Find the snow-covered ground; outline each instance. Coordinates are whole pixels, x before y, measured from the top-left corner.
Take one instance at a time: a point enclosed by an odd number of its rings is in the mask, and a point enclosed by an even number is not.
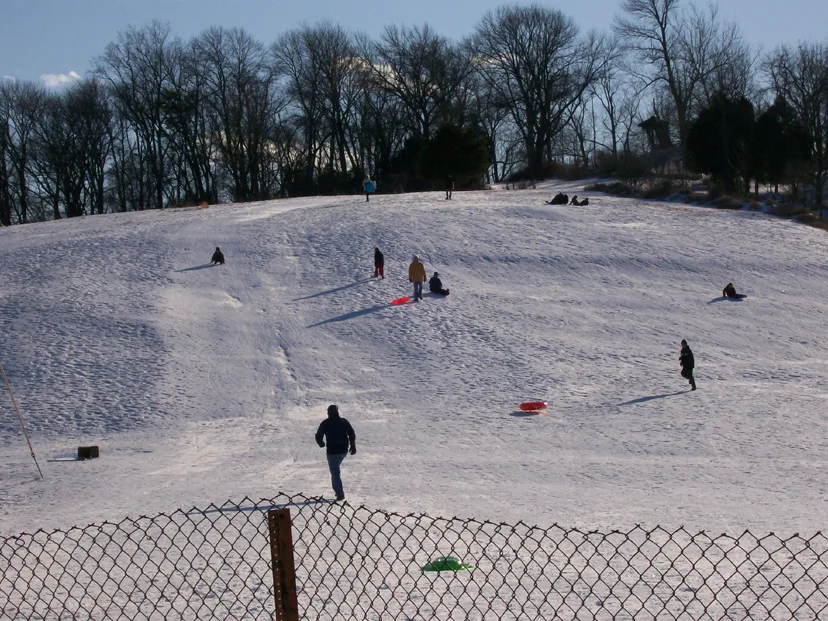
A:
[[[236,499],[298,493],[331,495],[324,453],[312,439],[329,403],[335,403],[356,428],[358,453],[346,460],[342,471],[349,503],[397,511],[605,529],[657,524],[723,532],[811,533],[827,527],[828,400],[828,237],[823,231],[763,215],[593,195],[572,184],[548,184],[535,190],[456,193],[450,203],[439,193],[310,198],[196,209],[110,215],[0,229],[0,354],[46,479],[39,479],[5,386],[0,394],[0,535],[90,523]],[[414,252],[424,259],[429,275],[437,269],[452,295],[398,307],[389,300],[409,293],[407,266]],[[691,393],[678,371],[679,341],[686,337],[696,356],[698,390]],[[560,190],[590,197],[589,207],[549,206],[542,202]],[[544,415],[520,416],[516,406],[527,399],[546,399],[550,406]],[[386,253],[386,280],[371,279],[374,245]],[[78,445],[99,444],[102,457],[86,462],[72,461]],[[722,301],[718,296],[728,280],[750,297],[740,302]],[[224,267],[207,265],[215,245],[228,257]]]

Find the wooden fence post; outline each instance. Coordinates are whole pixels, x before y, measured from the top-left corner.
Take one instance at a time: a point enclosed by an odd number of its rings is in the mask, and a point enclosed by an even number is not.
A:
[[[269,510],[267,516],[270,541],[275,603],[275,621],[299,621],[299,617],[292,533],[292,524],[290,510],[286,509]]]

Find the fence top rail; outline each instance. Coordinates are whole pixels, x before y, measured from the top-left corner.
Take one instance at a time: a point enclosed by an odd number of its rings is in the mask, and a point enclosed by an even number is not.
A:
[[[291,495],[280,491],[275,497],[255,500],[247,496],[238,501],[228,500],[221,504],[211,503],[204,507],[179,508],[168,512],[163,512],[150,516],[126,517],[117,522],[107,520],[82,526],[74,525],[66,528],[42,529],[10,535],[0,535],[0,544],[38,536],[66,535],[92,529],[119,528],[125,525],[136,525],[140,522],[170,520],[180,516],[208,516],[216,514],[228,514],[266,512],[273,509],[322,507],[339,508],[340,512],[349,512],[353,515],[381,516],[387,520],[426,522],[433,526],[456,524],[485,528],[525,529],[528,536],[553,531],[581,536],[587,538],[597,537],[643,535],[648,538],[657,534],[671,536],[682,533],[692,539],[702,538],[711,541],[727,540],[738,541],[746,536],[751,536],[759,543],[768,539],[775,539],[783,545],[791,541],[802,541],[806,543],[824,537],[821,529],[808,536],[794,533],[784,537],[772,531],[763,535],[754,535],[748,528],[736,535],[725,533],[713,535],[704,530],[690,532],[682,525],[670,529],[660,525],[648,527],[638,524],[622,529],[585,529],[577,527],[565,527],[556,522],[549,526],[544,527],[521,520],[515,523],[499,522],[474,518],[434,516],[423,513],[402,513],[369,507],[365,505],[353,506],[346,502],[333,504],[330,500],[319,496],[307,496],[301,493]]]

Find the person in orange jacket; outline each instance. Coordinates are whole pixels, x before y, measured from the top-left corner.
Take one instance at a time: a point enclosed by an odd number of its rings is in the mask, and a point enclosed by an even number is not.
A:
[[[420,261],[417,255],[413,255],[413,260],[409,267],[409,281],[414,285],[413,301],[417,302],[422,299],[422,293],[423,283],[427,280],[426,273],[424,266]]]

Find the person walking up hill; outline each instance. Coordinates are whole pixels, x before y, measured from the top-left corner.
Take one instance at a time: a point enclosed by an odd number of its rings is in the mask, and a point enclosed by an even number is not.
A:
[[[693,353],[689,347],[686,340],[682,340],[681,343],[680,364],[682,369],[681,372],[681,376],[688,380],[692,390],[696,390],[696,383],[693,375],[694,365],[694,357]]]
[[[374,276],[375,278],[379,277],[384,279],[384,255],[380,250],[378,246],[375,246],[374,257]]]
[[[337,404],[330,404],[327,410],[327,419],[320,424],[315,437],[317,444],[321,447],[326,447],[327,459],[331,476],[331,482],[337,501],[344,500],[345,496],[340,473],[340,467],[348,453],[352,455],[356,454],[355,439],[355,432],[347,419],[340,417]]]

